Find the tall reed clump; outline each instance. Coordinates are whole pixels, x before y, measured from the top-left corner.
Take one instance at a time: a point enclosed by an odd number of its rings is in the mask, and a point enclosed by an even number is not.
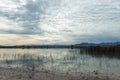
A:
[[[28,71],[29,69],[29,75],[30,73],[29,78],[33,78],[35,74],[35,70],[36,68],[33,56],[28,54],[24,54],[21,59],[22,59],[22,63],[23,67],[27,67]]]
[[[54,66],[54,60],[52,54],[50,52],[50,58],[51,68],[50,68],[52,72],[52,80],[55,80],[55,76],[57,75],[55,75],[56,71],[56,68]]]

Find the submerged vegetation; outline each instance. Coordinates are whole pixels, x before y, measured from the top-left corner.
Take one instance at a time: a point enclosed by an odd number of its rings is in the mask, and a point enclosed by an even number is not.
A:
[[[112,53],[116,52],[120,53],[120,45],[115,45],[117,46],[95,46],[83,47],[86,48],[88,51],[93,52],[102,52],[107,53],[108,52]]]
[[[88,53],[95,56],[95,55],[98,56],[104,56],[112,58],[116,57],[114,58],[119,58],[120,60],[120,45],[115,45],[117,46],[92,46],[84,47],[80,50],[82,51],[86,51],[86,53]]]
[[[13,79],[13,78],[17,78],[15,80],[25,80],[23,79],[30,80],[40,80],[38,79],[45,80],[87,80],[87,79],[91,80],[95,79],[96,80],[117,80],[109,76],[108,77],[102,76],[102,73],[116,73],[120,74],[119,68],[120,66],[119,58],[115,59],[113,59],[109,57],[110,54],[109,51],[110,48],[111,50],[111,47],[108,48],[106,52],[102,51],[103,47],[99,48],[101,46],[88,46],[80,47],[75,48],[73,45],[71,50],[71,48],[69,49],[0,49],[1,50],[0,59],[0,65],[1,63],[0,69],[4,69],[5,72],[6,70],[6,73],[2,72],[2,70],[0,71],[3,73],[7,75],[7,70],[9,72],[13,71],[11,76],[13,77],[7,77]],[[107,46],[105,46],[105,49],[109,47]],[[3,77],[7,78],[6,76],[2,75]],[[104,54],[109,54],[108,56]],[[105,55],[104,58],[102,55]],[[114,54],[116,54],[115,51]],[[98,57],[99,55],[99,59]],[[115,57],[117,57],[116,55]],[[11,71],[9,71],[10,69]],[[100,49],[97,49],[98,48]],[[114,63],[115,62],[117,63]],[[2,66],[4,67],[1,67]],[[90,75],[91,74],[93,75]],[[101,79],[98,79],[99,78]]]
[[[85,47],[81,49],[53,49],[42,49],[45,52],[41,52],[40,53],[41,49],[36,49],[30,50],[32,49],[27,49],[29,51],[24,51],[26,49],[20,49],[23,52],[19,53],[19,49],[6,49],[8,50],[8,53],[4,53],[7,51],[4,51],[3,54],[1,52],[0,56],[0,63],[3,67],[0,66],[0,68],[1,80],[6,80],[10,79],[15,80],[119,80],[119,77],[120,76],[104,74],[110,72],[111,74],[113,68],[113,71],[115,67],[115,73],[120,73],[119,71],[120,63],[119,61],[115,60],[116,63],[112,63],[114,62],[114,58],[113,60],[109,58],[106,57],[96,58],[95,53],[94,55],[93,53],[94,57],[91,57],[91,53],[86,53],[88,52]],[[35,50],[39,50],[36,53],[34,52],[31,51],[37,51]],[[102,73],[101,71],[103,70],[104,72]],[[10,52],[10,50],[14,50]],[[47,50],[48,52],[45,51]],[[2,48],[1,51],[2,52]],[[66,68],[66,72],[65,70]],[[111,73],[110,71],[111,69]],[[85,72],[86,71],[88,72]],[[114,71],[113,72],[114,74]]]
[[[2,68],[6,69],[6,66],[14,70],[13,75],[22,80],[22,79],[31,80],[40,80],[38,79],[45,80],[89,80],[87,79],[91,80],[95,79],[96,80],[116,80],[116,79],[109,77],[105,77],[98,74],[107,73],[115,73],[120,74],[119,68],[120,66],[120,61],[119,63],[120,57],[120,45],[97,45],[93,44],[91,45],[87,44],[83,44],[81,45],[50,45],[32,46],[0,46],[1,50],[0,59],[0,63],[3,67],[0,66],[0,68]],[[14,72],[20,69],[20,73],[19,74],[15,73]],[[73,73],[77,73],[76,75],[71,74]],[[24,73],[27,77],[25,77],[23,75]],[[93,75],[91,76],[90,74],[92,73]],[[4,50],[4,49],[6,50],[5,52]],[[6,52],[7,50],[8,50],[8,52]],[[11,49],[12,52],[10,52]],[[76,72],[79,72],[79,75],[78,73]],[[101,78],[101,79],[99,78],[100,76]],[[62,49],[57,49],[60,48]],[[87,71],[87,76],[86,74]],[[43,76],[38,76],[41,75]],[[80,76],[75,76],[78,75]],[[98,75],[97,77],[95,76]],[[48,76],[47,78],[45,77]],[[3,53],[2,52],[3,49]]]

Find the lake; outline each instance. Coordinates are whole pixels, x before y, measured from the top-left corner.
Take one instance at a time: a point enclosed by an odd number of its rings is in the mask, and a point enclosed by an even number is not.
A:
[[[115,73],[120,74],[120,58],[117,56],[107,53],[107,55],[103,53],[99,54],[95,53],[96,54],[80,49],[0,49],[0,66],[4,67],[8,66],[13,67],[35,67],[37,69],[41,69],[57,71],[64,72],[90,72],[97,71],[101,73]]]

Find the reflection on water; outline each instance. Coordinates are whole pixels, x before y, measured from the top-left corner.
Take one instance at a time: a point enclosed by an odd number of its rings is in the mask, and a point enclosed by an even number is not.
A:
[[[0,65],[3,66],[21,67],[23,66],[26,67],[33,67],[33,66],[38,69],[44,69],[42,68],[49,70],[65,71],[65,72],[69,71],[74,72],[89,72],[98,71],[102,73],[116,73],[120,74],[120,58],[117,56],[108,53],[102,54],[104,53],[93,53],[80,49],[0,49]]]

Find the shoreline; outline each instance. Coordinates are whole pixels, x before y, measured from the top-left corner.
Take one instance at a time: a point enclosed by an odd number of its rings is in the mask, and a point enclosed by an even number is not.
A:
[[[120,74],[117,75],[113,74],[105,74],[96,72],[82,73],[78,72],[72,73],[63,73],[55,72],[44,70],[36,70],[32,71],[31,69],[25,68],[21,68],[15,67],[17,68],[7,67],[0,67],[0,80],[120,80]]]

